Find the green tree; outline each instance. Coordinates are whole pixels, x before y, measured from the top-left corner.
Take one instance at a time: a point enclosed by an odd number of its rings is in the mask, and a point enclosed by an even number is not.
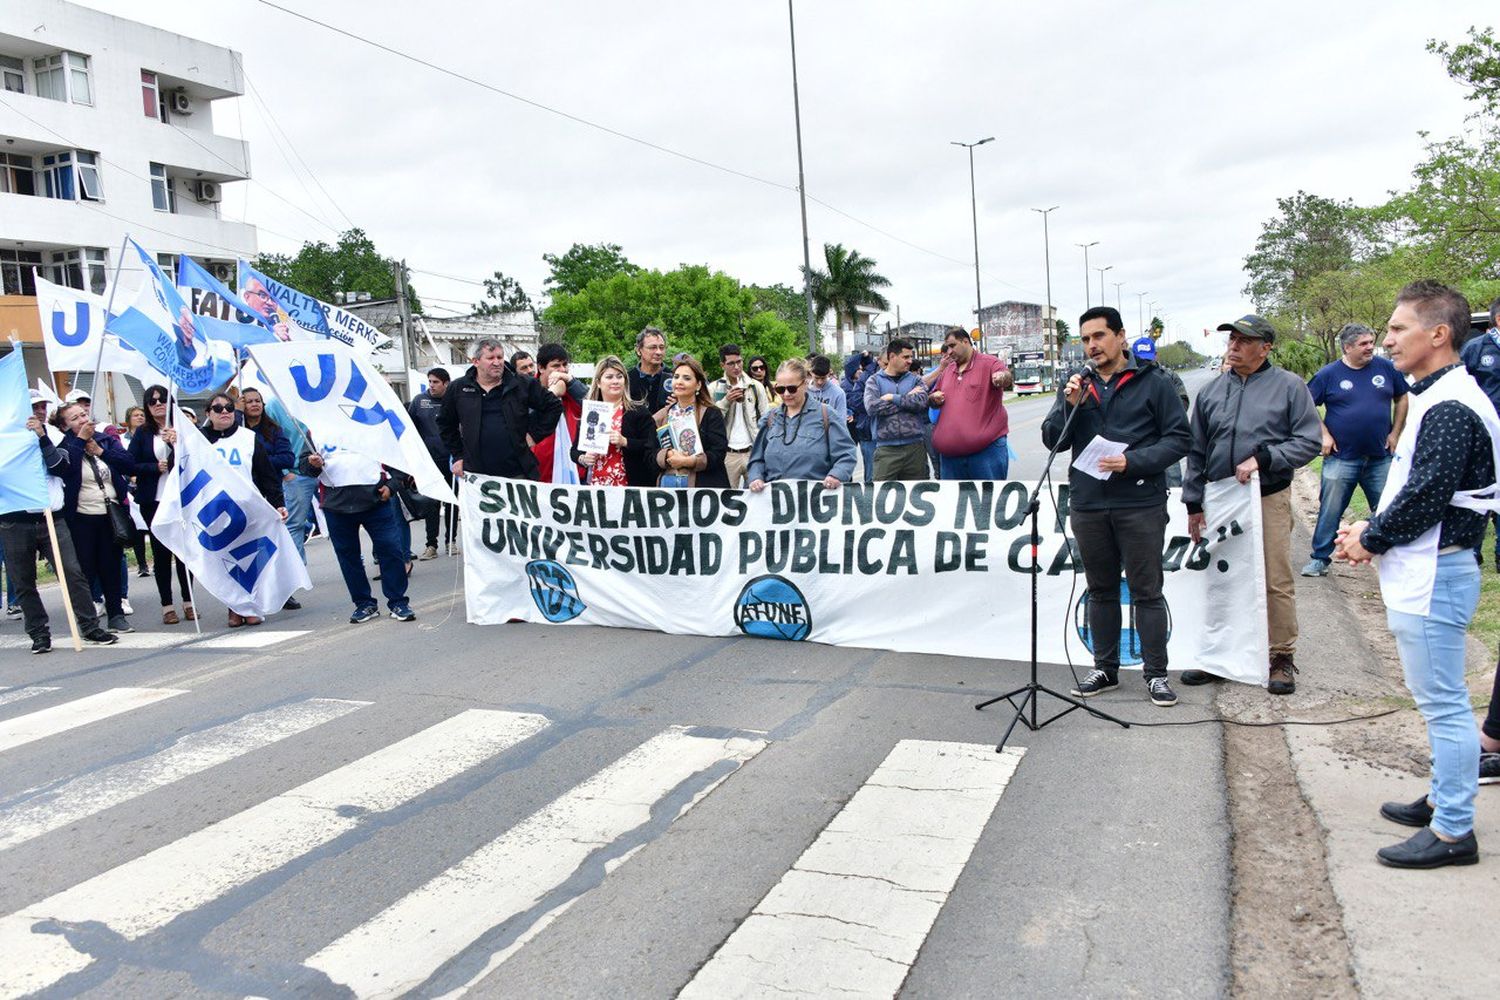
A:
[[[1252,253],[1245,258],[1244,267],[1250,279],[1244,289],[1260,313],[1279,311],[1294,307],[1307,281],[1324,272],[1349,266],[1367,252],[1373,241],[1374,227],[1368,217],[1349,200],[1339,201],[1298,191],[1293,197],[1277,199],[1278,215],[1264,223]]]
[[[486,291],[484,300],[473,305],[473,316],[487,316],[507,312],[529,310],[533,308],[531,300],[518,281],[496,270],[491,278],[483,279]]]
[[[837,326],[842,329],[846,320],[853,321],[857,305],[870,305],[882,310],[889,310],[889,303],[879,290],[890,286],[890,281],[875,270],[877,262],[839,244],[824,244],[826,270],[812,269],[810,283],[816,317],[820,323],[829,311],[834,311]]]
[[[1062,319],[1055,319],[1055,327],[1059,343],[1067,343],[1069,339],[1070,329],[1068,322]]]
[[[766,286],[749,286],[750,291],[754,297],[756,310],[771,312],[793,327],[802,328],[806,326],[806,298],[803,292],[781,283]]]
[[[1157,360],[1161,365],[1171,368],[1184,368],[1202,365],[1207,359],[1192,348],[1187,342],[1177,341],[1166,345],[1159,346],[1157,352]]]
[[[1479,29],[1471,27],[1466,41],[1454,45],[1434,39],[1428,40],[1427,51],[1441,58],[1450,77],[1469,90],[1464,99],[1478,103],[1481,107],[1470,117],[1493,122],[1500,119],[1500,39],[1495,38],[1494,28]]]
[[[1147,326],[1147,333],[1154,341],[1159,339],[1163,334],[1165,329],[1163,320],[1159,317],[1153,316]]]
[[[331,246],[324,242],[306,242],[295,255],[277,254],[261,254],[252,262],[255,268],[270,277],[325,302],[333,302],[336,292],[354,293],[365,292],[378,299],[396,298],[395,260],[381,255],[370,238],[362,229],[354,228],[340,235],[337,243]],[[415,291],[409,283],[408,291],[413,311],[420,312],[422,307]]]
[[[629,261],[623,254],[621,246],[613,243],[583,244],[575,243],[562,255],[544,253],[541,258],[552,268],[544,286],[544,291],[551,296],[580,293],[592,280],[608,278],[617,274],[634,275],[642,269]]]
[[[717,349],[725,343],[738,343],[746,357],[761,353],[776,362],[801,352],[801,333],[769,310],[756,310],[756,295],[733,278],[700,265],[684,265],[673,271],[641,270],[592,280],[578,293],[558,293],[543,314],[544,323],[561,328],[570,353],[581,361],[591,361],[605,354],[616,354],[631,362],[636,334],[647,325],[656,325],[666,333],[669,356],[684,350],[700,360],[712,379],[721,373]]]

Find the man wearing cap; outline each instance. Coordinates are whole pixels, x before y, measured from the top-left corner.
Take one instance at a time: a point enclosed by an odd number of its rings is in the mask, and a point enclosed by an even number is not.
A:
[[[1245,484],[1258,473],[1260,485],[1270,657],[1269,693],[1287,696],[1295,691],[1294,650],[1298,632],[1294,577],[1290,556],[1291,509],[1290,488],[1295,470],[1311,461],[1321,449],[1321,425],[1307,387],[1295,374],[1271,365],[1269,358],[1276,331],[1264,318],[1251,314],[1217,328],[1230,334],[1224,360],[1228,369],[1199,392],[1192,408],[1192,445],[1187,455],[1182,498],[1189,511],[1188,532],[1195,543],[1201,539],[1206,522],[1203,501],[1205,483],[1233,477]],[[1180,676],[1185,685],[1203,684],[1220,678],[1199,669],[1189,669]]]
[[[1408,384],[1389,359],[1375,356],[1375,332],[1364,324],[1349,323],[1338,333],[1343,357],[1321,368],[1307,385],[1315,405],[1324,406],[1320,503],[1309,562],[1300,570],[1303,577],[1327,576],[1338,526],[1358,484],[1371,510],[1378,508],[1395,446],[1406,419]]]
[[[1149,336],[1144,336],[1130,343],[1130,354],[1140,360],[1157,361],[1156,342]],[[1169,379],[1185,413],[1190,413],[1190,399],[1185,385],[1176,372],[1161,364],[1160,369]],[[1182,473],[1181,464],[1174,462],[1165,472],[1167,488],[1180,488],[1182,484]]]

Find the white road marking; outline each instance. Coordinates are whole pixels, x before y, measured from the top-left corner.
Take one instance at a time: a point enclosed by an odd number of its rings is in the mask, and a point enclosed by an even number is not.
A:
[[[793,866],[678,995],[689,1000],[783,995],[891,997],[898,991],[1023,754],[1019,748],[996,754],[991,746],[902,740]]]
[[[61,689],[53,687],[26,687],[0,690],[0,706],[17,702],[46,693],[54,692]]]
[[[354,711],[371,703],[328,699],[311,699],[259,712],[185,736],[159,752],[72,779],[51,790],[27,796],[9,807],[0,803],[0,851],[9,848],[219,764],[274,743]]]
[[[0,722],[0,752],[172,697],[187,693],[182,689],[115,688],[23,716]]]
[[[141,632],[117,634],[118,642],[109,646],[84,642],[83,650],[153,650],[179,646],[186,650],[206,649],[211,650],[259,649],[311,634],[311,630],[264,630],[260,628],[250,628],[202,639],[192,631],[168,633],[164,632]],[[0,650],[30,649],[31,639],[25,636],[0,636]]]
[[[193,650],[212,649],[240,649],[249,650],[265,648],[283,642],[312,634],[312,630],[289,630],[281,631],[250,628],[192,643],[189,648]]]
[[[722,761],[739,766],[765,748],[764,740],[704,738],[674,727],[656,736],[519,823],[509,831],[309,958],[305,964],[324,972],[362,998],[399,996],[415,987],[491,929],[528,910],[565,881],[596,851],[650,820],[653,805],[688,778]],[[471,984],[486,976],[566,909],[567,902],[543,915],[508,947],[494,955]],[[679,810],[681,816],[733,771],[727,769]],[[627,859],[630,853],[616,859],[610,870]]]
[[[275,870],[358,826],[360,815],[391,810],[543,730],[549,722],[541,715],[485,710],[469,710],[46,899],[0,919],[0,997],[18,997],[40,990],[90,965],[94,958],[73,948],[62,934],[32,930],[39,921],[58,921],[62,926],[92,921],[127,939],[136,939],[262,875]]]

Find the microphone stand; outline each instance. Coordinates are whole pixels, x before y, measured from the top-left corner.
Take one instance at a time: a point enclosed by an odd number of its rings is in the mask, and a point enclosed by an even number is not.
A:
[[[1093,716],[1129,729],[1130,723],[1093,707],[1085,702],[1041,684],[1038,679],[1039,579],[1042,571],[1038,561],[1041,537],[1039,527],[1040,491],[1049,478],[1053,462],[1074,421],[1083,399],[1083,386],[1080,382],[1079,398],[1070,408],[1056,441],[1048,453],[1043,470],[1030,495],[1026,509],[1030,516],[1031,534],[1031,609],[1030,678],[1028,683],[1012,691],[976,704],[975,709],[980,711],[997,702],[1006,701],[1016,710],[996,749],[997,753],[1003,751],[1016,725],[1021,722],[1031,731],[1037,731],[1075,710],[1081,709]],[[1038,702],[1042,693],[1067,704],[1065,708],[1042,720],[1038,721]],[[1085,375],[1093,375],[1093,365],[1085,368]]]

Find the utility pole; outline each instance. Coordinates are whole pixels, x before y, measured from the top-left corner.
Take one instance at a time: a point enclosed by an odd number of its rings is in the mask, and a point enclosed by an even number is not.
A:
[[[1057,210],[1058,205],[1045,209],[1030,209],[1042,216],[1044,225],[1044,262],[1047,298],[1046,307],[1046,326],[1044,330],[1044,344],[1047,348],[1050,361],[1056,362],[1060,354],[1060,346],[1057,342],[1057,327],[1052,302],[1050,283],[1050,241],[1048,225],[1048,217],[1051,211]]]
[[[811,275],[802,138],[800,122],[800,105],[795,48],[795,22],[793,0],[788,0],[790,42],[798,171],[798,190],[800,203],[804,262],[804,294],[806,301],[808,343],[810,353],[818,353],[813,299],[811,288]]]
[[[1144,298],[1150,292],[1137,292],[1138,300],[1138,333],[1141,335],[1146,335],[1147,331],[1145,330],[1143,316],[1143,306]]]
[[[973,151],[975,147],[994,141],[994,136],[968,143],[950,140],[950,144],[966,148],[968,152],[971,180],[971,212],[973,227],[976,297],[975,324],[983,334],[982,320],[982,299],[980,284],[979,248],[977,226],[977,200],[975,182]],[[981,350],[984,345],[981,339]]]
[[[398,300],[401,322],[401,337],[403,370],[402,381],[406,388],[408,399],[414,396],[410,373],[414,367],[414,357],[412,349],[412,338],[413,324],[409,301],[406,261],[404,259],[393,265],[398,289]]]
[[[1085,277],[1086,309],[1091,306],[1090,295],[1091,295],[1089,273],[1089,248],[1099,245],[1099,241],[1094,241],[1087,244],[1080,243],[1075,245],[1083,249],[1085,262]]]
[[[1105,287],[1104,276],[1107,271],[1113,269],[1114,265],[1109,265],[1102,268],[1095,268],[1100,274],[1101,306],[1107,305],[1107,301],[1105,295]]]

